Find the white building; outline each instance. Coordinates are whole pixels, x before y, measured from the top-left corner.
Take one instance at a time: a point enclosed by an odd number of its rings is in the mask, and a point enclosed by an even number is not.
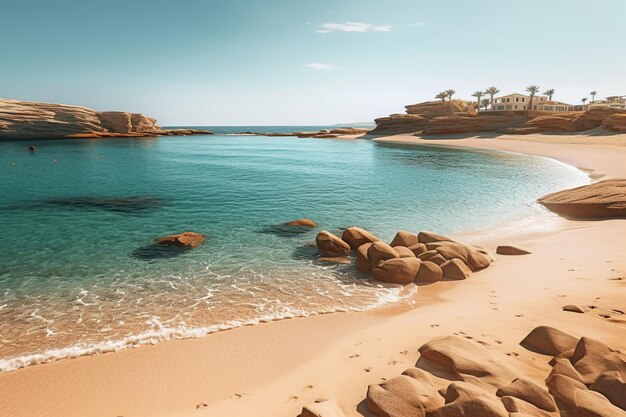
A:
[[[603,100],[596,100],[592,102],[585,106],[586,109],[590,108],[605,107],[626,110],[626,95],[622,96],[610,96]]]
[[[508,111],[513,111],[530,110],[526,107],[528,107],[530,103],[530,96],[525,95],[516,93],[515,93],[495,98],[494,101],[493,110]],[[548,97],[544,96],[534,96],[533,101],[533,110],[538,110],[538,105],[542,102],[548,102]]]

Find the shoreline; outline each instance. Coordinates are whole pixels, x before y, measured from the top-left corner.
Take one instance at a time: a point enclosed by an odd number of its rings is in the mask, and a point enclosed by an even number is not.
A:
[[[296,415],[302,406],[322,397],[336,398],[347,416],[355,415],[368,383],[380,382],[380,378],[395,375],[415,363],[416,348],[432,336],[450,333],[463,324],[463,331],[494,339],[493,331],[500,328],[506,335],[496,349],[511,348],[535,325],[494,312],[490,299],[491,287],[510,303],[498,308],[509,311],[524,305],[540,310],[531,312],[537,322],[542,309],[553,309],[555,300],[520,299],[520,293],[502,287],[500,275],[507,273],[524,279],[524,270],[538,262],[547,270],[554,270],[559,282],[567,282],[569,269],[565,262],[585,269],[577,259],[574,244],[582,238],[592,239],[598,246],[592,249],[616,260],[592,262],[591,281],[601,270],[604,275],[626,271],[624,250],[620,250],[617,236],[626,230],[625,222],[618,220],[596,222],[563,220],[554,233],[503,234],[477,241],[491,250],[496,243],[526,245],[534,254],[527,257],[499,257],[492,267],[459,283],[448,282],[420,287],[415,297],[416,307],[390,305],[371,311],[328,314],[275,321],[218,332],[196,339],[175,340],[151,346],[42,364],[0,374],[0,388],[9,395],[7,403],[0,406],[0,414],[11,416],[58,415],[101,415],[105,412],[114,415],[241,415],[252,412],[268,415]],[[377,142],[410,145],[459,146],[515,152],[552,158],[590,171],[592,179],[626,177],[626,168],[619,165],[626,155],[626,148],[617,145],[549,144],[515,137],[511,140],[474,138],[426,140],[406,135],[376,138]],[[555,312],[546,319],[575,334],[583,327],[589,336],[596,336],[617,347],[626,334],[625,322],[598,321],[596,317]],[[543,291],[542,283],[533,283],[530,290],[520,282],[507,282],[517,290],[539,296]],[[569,297],[582,297],[591,290],[587,282],[584,288],[561,288]],[[625,290],[622,285],[618,291],[603,291],[602,297],[615,305]],[[451,317],[450,309],[468,309],[467,316]],[[557,251],[564,261],[550,263]],[[489,304],[476,304],[468,293]],[[47,410],[36,407],[43,403],[50,405]],[[60,396],[67,401],[52,403]],[[355,353],[366,346],[370,351]],[[196,411],[197,404],[208,404]],[[609,244],[618,247],[609,252]],[[410,332],[402,331],[408,327],[416,330]],[[30,396],[37,391],[37,401]]]

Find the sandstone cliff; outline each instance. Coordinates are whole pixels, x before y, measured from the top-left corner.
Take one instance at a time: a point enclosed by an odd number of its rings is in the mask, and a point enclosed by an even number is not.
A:
[[[537,111],[488,111],[476,113],[464,102],[455,100],[451,103],[438,101],[433,101],[406,106],[406,114],[395,114],[375,120],[377,126],[369,134],[384,135],[407,133],[416,133],[429,135],[473,133],[488,132],[514,134],[539,133],[578,132],[600,128],[613,132],[626,132],[626,111],[607,108],[595,108],[582,112],[568,112],[560,113]]]
[[[85,107],[68,105],[0,99],[0,139],[38,139],[61,138],[102,137],[132,137],[166,135],[186,135],[199,133],[210,134],[210,132],[187,129],[166,130],[161,128],[156,124],[156,120],[137,113],[111,111],[107,112],[99,112]]]

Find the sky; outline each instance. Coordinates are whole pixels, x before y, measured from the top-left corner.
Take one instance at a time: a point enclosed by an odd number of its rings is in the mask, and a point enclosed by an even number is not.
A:
[[[626,57],[624,23],[626,0],[273,0],[18,0],[0,0],[0,97],[81,105],[100,110],[137,111],[156,118],[161,125],[297,125],[366,122],[385,115],[404,112],[404,105],[433,99],[440,90],[455,89],[456,97],[470,99],[473,92],[495,84],[503,93],[521,92],[530,84],[557,90],[553,99],[577,104],[593,90],[601,97],[626,94]]]

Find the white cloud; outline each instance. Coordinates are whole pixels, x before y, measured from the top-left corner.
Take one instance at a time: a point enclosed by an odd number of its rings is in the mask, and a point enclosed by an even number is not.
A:
[[[330,70],[336,68],[328,64],[320,63],[310,63],[305,65],[308,69],[309,68],[317,70]]]
[[[385,25],[374,25],[365,23],[355,22],[348,22],[344,23],[323,23],[317,31],[318,33],[341,32],[388,32],[392,30],[395,26]]]

